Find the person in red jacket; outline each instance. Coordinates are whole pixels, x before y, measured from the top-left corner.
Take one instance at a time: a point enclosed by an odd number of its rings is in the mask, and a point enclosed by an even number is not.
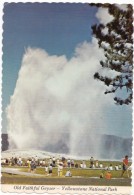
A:
[[[108,171],[105,176],[106,179],[110,180],[112,176],[111,172],[109,171]]]
[[[123,167],[121,178],[125,172],[126,170],[127,172],[127,174],[129,178],[128,167],[128,157],[127,154],[123,160],[123,165],[122,169]]]

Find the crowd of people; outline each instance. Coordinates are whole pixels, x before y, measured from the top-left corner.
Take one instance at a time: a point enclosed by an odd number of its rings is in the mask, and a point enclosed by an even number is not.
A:
[[[62,176],[63,174],[63,168],[68,168],[68,169],[65,175],[67,177],[71,177],[72,175],[70,168],[90,169],[101,169],[102,171],[101,176],[100,174],[100,178],[103,178],[104,173],[103,171],[107,171],[107,178],[111,178],[111,171],[116,170],[116,171],[121,170],[122,170],[122,177],[126,170],[127,171],[129,167],[128,166],[128,156],[125,156],[124,160],[123,158],[123,164],[119,164],[112,166],[114,165],[110,164],[107,166],[102,164],[102,162],[97,161],[99,160],[94,160],[94,158],[92,156],[88,162],[84,160],[79,163],[78,162],[80,161],[74,161],[74,160],[69,158],[67,159],[63,158],[65,157],[59,158],[52,157],[44,159],[40,159],[36,156],[33,158],[25,159],[20,157],[16,158],[18,157],[7,158],[1,159],[1,163],[2,165],[17,166],[24,166],[28,167],[28,171],[31,172],[35,173],[37,166],[40,167],[44,167],[45,174],[51,176],[53,171],[53,168],[56,167],[57,169],[57,174],[58,176]],[[129,175],[128,176],[129,178]]]

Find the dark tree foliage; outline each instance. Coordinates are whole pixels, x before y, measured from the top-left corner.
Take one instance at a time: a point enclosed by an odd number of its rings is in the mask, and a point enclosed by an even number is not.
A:
[[[104,82],[105,85],[110,89],[105,91],[105,94],[112,93],[116,93],[116,97],[114,97],[114,100],[116,104],[120,105],[127,104],[127,105],[131,103],[132,102],[133,74],[133,9],[131,4],[127,4],[127,10],[122,10],[115,4],[89,4],[95,6],[108,8],[109,14],[110,14],[114,17],[112,21],[106,24],[107,25],[101,24],[92,26],[93,35],[98,39],[98,43],[100,48],[104,50],[105,57],[105,61],[100,61],[101,67],[109,69],[114,70],[119,73],[118,76],[113,77],[115,78],[110,78],[106,76],[101,76],[98,71],[94,74],[94,78]],[[120,90],[125,90],[124,94],[126,94],[125,98],[121,97],[118,95]],[[105,28],[107,28],[107,33],[103,33]]]

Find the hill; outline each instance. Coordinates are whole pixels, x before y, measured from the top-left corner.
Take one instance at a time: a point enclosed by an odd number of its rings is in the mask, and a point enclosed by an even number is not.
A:
[[[93,147],[97,147],[96,148],[98,152],[98,156],[94,156],[95,158],[108,159],[120,159],[126,155],[128,155],[130,158],[132,155],[132,138],[124,138],[112,135],[108,135],[104,134],[102,135],[97,135],[96,138],[95,142]],[[55,145],[55,149],[54,149],[51,147],[44,148],[44,151],[46,151],[54,153],[65,154],[69,154],[68,146],[61,142],[61,143],[60,147]],[[4,151],[8,150],[9,143],[8,142],[8,134],[3,134],[1,135],[2,139],[2,151]],[[91,154],[90,155],[90,150],[89,153],[81,154],[81,158],[85,157],[84,156],[89,158]],[[99,145],[96,144],[99,143]]]
[[[124,138],[112,135],[102,135],[101,138],[101,145],[100,156],[105,159],[105,158],[112,159],[119,159],[123,157],[124,155],[128,155],[130,158],[132,155],[132,138]]]

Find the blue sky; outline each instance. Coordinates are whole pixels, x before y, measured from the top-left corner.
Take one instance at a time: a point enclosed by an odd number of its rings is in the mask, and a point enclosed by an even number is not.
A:
[[[96,8],[90,7],[86,4],[60,4],[52,3],[54,4],[44,3],[25,3],[27,4],[19,3],[10,3],[5,5],[4,10],[4,23],[3,27],[4,31],[3,38],[3,93],[3,102],[4,110],[9,101],[10,95],[13,94],[14,89],[18,75],[21,64],[22,57],[24,53],[25,48],[29,46],[34,47],[44,48],[49,54],[66,55],[69,59],[73,54],[74,50],[77,44],[86,40],[91,41],[91,25],[97,22],[97,20],[95,17]]]
[[[25,3],[27,4],[19,3],[7,3],[4,7],[4,22],[3,27],[4,31],[3,36],[3,87],[2,92],[3,104],[3,123],[2,128],[3,132],[6,132],[6,128],[5,109],[10,102],[10,98],[14,91],[20,68],[23,55],[25,50],[28,46],[32,47],[45,49],[50,55],[66,55],[69,60],[72,57],[75,49],[78,44],[86,41],[90,42],[92,38],[91,26],[99,21],[97,19],[95,16],[98,8],[91,7],[87,4],[82,4],[76,3],[72,4],[56,3],[48,4],[50,3]],[[126,134],[129,138],[131,135],[132,124],[131,123],[131,110],[127,107],[122,106],[119,112],[123,114],[117,116],[117,120],[121,116],[123,120],[121,124],[115,128],[119,129],[118,135],[122,136],[122,128],[125,132],[126,125],[128,128]],[[110,112],[108,119],[112,124],[108,127],[112,129],[113,124],[117,121],[111,118],[115,111],[119,108],[114,106],[114,110]]]
[[[4,28],[3,39],[3,91],[2,95],[3,99],[3,111],[4,111],[6,107],[10,100],[10,96],[13,94],[18,74],[21,64],[22,57],[26,48],[29,46],[34,47],[44,48],[49,54],[53,54],[60,55],[65,54],[69,59],[73,54],[74,50],[77,44],[86,40],[91,41],[91,25],[97,22],[95,15],[97,9],[93,7],[92,8],[85,4],[66,4],[62,3],[58,4],[54,3],[51,4],[47,3],[12,3],[6,4],[5,2],[4,11],[4,15],[3,19],[4,21],[3,30]],[[3,125],[3,131],[5,131],[5,114],[3,112],[4,116]]]

